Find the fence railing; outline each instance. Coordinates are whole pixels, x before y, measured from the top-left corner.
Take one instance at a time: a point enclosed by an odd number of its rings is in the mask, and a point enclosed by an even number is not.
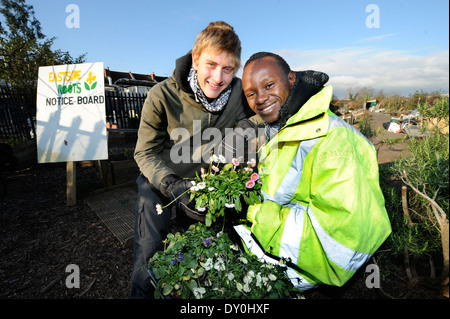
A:
[[[8,88],[0,87],[0,141],[16,140],[31,139],[35,137],[36,131],[35,129],[36,125],[36,92],[27,93],[19,93]],[[120,129],[138,129],[142,107],[145,101],[147,94],[143,93],[126,93],[118,91],[107,91],[105,93],[105,102],[106,120],[108,127]]]
[[[8,140],[10,139],[15,140],[30,139],[35,136],[35,95],[33,101],[32,92],[18,89],[14,90],[9,87],[0,86],[0,140]]]
[[[106,122],[112,127],[123,129],[138,129],[142,107],[145,101],[147,94],[141,93],[128,93],[113,91],[105,91]]]

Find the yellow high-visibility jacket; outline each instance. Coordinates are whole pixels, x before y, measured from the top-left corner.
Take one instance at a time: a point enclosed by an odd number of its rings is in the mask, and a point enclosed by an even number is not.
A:
[[[281,257],[289,261],[288,276],[298,289],[303,290],[315,287],[319,284],[342,286],[373,254],[391,233],[391,227],[385,207],[385,201],[379,185],[378,164],[375,148],[360,132],[342,120],[328,109],[332,96],[332,86],[326,86],[318,93],[310,98],[276,135],[263,147],[258,166],[264,199],[263,203],[250,206],[246,218],[252,222],[251,230],[241,225],[236,227],[248,251],[269,262],[278,262]]]

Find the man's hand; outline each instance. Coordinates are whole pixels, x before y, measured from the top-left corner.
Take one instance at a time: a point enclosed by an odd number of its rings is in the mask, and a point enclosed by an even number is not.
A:
[[[190,182],[185,180],[174,174],[170,174],[161,180],[160,188],[160,192],[166,197],[172,200],[176,200],[176,204],[178,208],[189,216],[189,217],[202,222],[205,220],[205,215],[195,210],[195,204],[190,202],[190,196],[187,190],[192,186]]]

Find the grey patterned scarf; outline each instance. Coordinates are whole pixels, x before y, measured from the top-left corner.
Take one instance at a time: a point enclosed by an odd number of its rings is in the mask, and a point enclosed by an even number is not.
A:
[[[192,67],[188,77],[188,81],[193,92],[197,102],[201,103],[206,109],[208,111],[212,113],[217,113],[223,110],[228,101],[229,97],[231,93],[231,84],[222,92],[220,94],[217,98],[210,102],[203,92],[198,82],[197,77],[197,73]]]

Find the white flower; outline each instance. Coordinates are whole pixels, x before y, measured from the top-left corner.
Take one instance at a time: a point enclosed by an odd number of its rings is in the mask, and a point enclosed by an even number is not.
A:
[[[249,263],[248,262],[246,258],[241,256],[241,257],[238,258],[238,260],[245,264]]]
[[[214,189],[214,187],[208,187],[208,191],[213,191]]]
[[[226,158],[222,155],[219,155],[219,160],[221,163],[225,163],[226,162]]]
[[[239,249],[238,245],[236,244],[232,244],[234,245],[230,245],[230,248],[235,251],[238,251]]]
[[[205,269],[205,270],[209,271],[208,270],[212,269],[213,265],[213,260],[212,258],[208,258],[206,262],[202,265]]]
[[[224,271],[226,269],[225,264],[222,258],[218,258],[217,262],[215,263],[214,268],[219,271]]]
[[[199,207],[198,206],[197,211],[202,212],[203,212],[207,209],[203,207]]]
[[[191,181],[191,185],[195,186],[196,184],[196,182],[195,181]]]
[[[251,283],[252,279],[252,277],[247,274],[247,275],[244,276],[243,280],[244,284],[246,284]]]
[[[266,262],[265,267],[269,269],[273,269],[274,268],[273,264],[269,263],[267,263]]]
[[[205,182],[201,182],[197,184],[198,189],[200,189],[200,190],[205,188],[206,187],[206,183]]]
[[[219,157],[218,159],[217,155],[213,154],[215,155],[213,155],[210,157],[210,161],[217,163],[219,161]]]
[[[262,285],[261,286],[262,279],[260,275],[260,274],[259,272],[256,276],[256,287],[260,288]]]
[[[163,213],[163,209],[161,205],[160,204],[156,204],[156,210],[158,215],[162,214]]]
[[[196,299],[202,299],[203,294],[206,292],[205,288],[201,287],[197,288],[193,288],[193,293]]]
[[[191,192],[195,192],[199,190],[198,186],[192,186],[190,189]]]
[[[208,287],[212,286],[212,284],[213,284],[209,278],[206,278],[205,282],[204,280],[204,285]]]
[[[241,283],[237,282],[236,285],[237,290],[241,292],[242,292],[243,287]]]
[[[230,281],[234,279],[235,277],[233,273],[232,272],[228,272],[227,276]]]
[[[233,203],[229,204],[230,203],[225,203],[225,207],[230,208],[234,208],[235,206]]]
[[[269,284],[267,287],[267,292],[271,292],[270,291],[272,288],[271,284],[270,286]]]
[[[269,274],[268,277],[270,280],[275,281],[277,280],[277,277],[275,275],[271,274]]]

